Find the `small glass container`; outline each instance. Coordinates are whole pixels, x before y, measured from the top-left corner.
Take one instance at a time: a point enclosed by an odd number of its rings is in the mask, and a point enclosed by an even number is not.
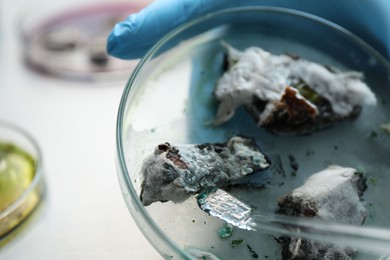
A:
[[[40,202],[44,192],[44,187],[42,165],[42,159],[40,150],[34,139],[27,133],[23,130],[15,126],[8,123],[0,122],[0,240],[12,231],[30,215]]]

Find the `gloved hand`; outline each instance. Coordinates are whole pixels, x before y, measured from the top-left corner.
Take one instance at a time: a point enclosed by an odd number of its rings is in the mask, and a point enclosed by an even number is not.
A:
[[[293,1],[289,0],[175,0],[157,0],[145,8],[140,13],[130,15],[125,21],[116,24],[108,38],[107,47],[107,52],[111,55],[125,59],[140,58],[152,46],[167,33],[181,24],[189,20],[210,12],[228,8],[249,5],[263,5],[283,7],[304,11],[319,16],[336,23],[349,30],[364,40],[389,59],[390,55],[390,0],[324,0],[320,1],[308,0]]]

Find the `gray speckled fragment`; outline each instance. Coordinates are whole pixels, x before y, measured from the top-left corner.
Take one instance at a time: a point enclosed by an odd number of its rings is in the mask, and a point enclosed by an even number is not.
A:
[[[156,147],[153,154],[147,157],[144,161],[142,169],[143,180],[140,198],[145,206],[157,201],[172,201],[176,203],[181,202],[188,198],[190,195],[195,194],[206,188],[221,187],[227,186],[235,181],[248,175],[257,172],[267,169],[270,165],[268,160],[255,144],[254,140],[236,136],[231,138],[227,143],[211,143],[196,145],[178,145],[174,146],[168,143],[161,144]]]

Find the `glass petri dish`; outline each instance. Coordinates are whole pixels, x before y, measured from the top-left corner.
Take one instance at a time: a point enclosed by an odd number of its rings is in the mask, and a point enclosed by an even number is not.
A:
[[[21,129],[8,123],[0,122],[0,241],[7,241],[8,235],[28,217],[38,205],[41,200],[44,193],[44,186],[41,153],[37,144],[31,136]]]
[[[253,187],[244,186],[231,188],[229,192],[243,201],[264,212],[275,212],[278,198],[301,186],[306,178],[332,164],[354,167],[365,173],[368,187],[363,198],[369,214],[364,225],[379,227],[390,231],[390,216],[387,184],[390,180],[390,163],[388,159],[390,152],[390,135],[380,129],[380,125],[390,120],[390,84],[389,80],[390,66],[387,60],[360,39],[339,26],[315,16],[287,9],[268,7],[250,7],[227,10],[210,14],[190,22],[174,30],[154,46],[140,62],[132,74],[124,90],[118,113],[117,124],[117,169],[120,186],[129,211],[145,236],[162,256],[169,259],[190,259],[195,257],[190,253],[193,247],[222,259],[252,259],[254,251],[262,258],[281,259],[281,245],[275,241],[276,235],[235,229],[232,236],[226,239],[220,238],[217,231],[224,226],[223,222],[200,211],[193,197],[182,203],[157,203],[144,207],[139,198],[141,187],[140,169],[144,158],[151,153],[156,145],[166,142],[173,144],[197,144],[211,142],[224,142],[232,135],[241,135],[253,137],[261,148],[280,168],[271,167],[269,171],[258,175],[251,180]],[[215,117],[218,105],[212,94],[216,82],[221,75],[224,51],[220,41],[224,41],[241,50],[251,46],[257,46],[273,53],[293,53],[312,61],[344,69],[360,71],[364,73],[366,81],[380,100],[375,107],[365,107],[359,117],[354,120],[341,122],[331,128],[306,136],[282,137],[273,135],[258,127],[244,109],[237,111],[233,119],[219,127],[211,127],[209,123]],[[354,259],[377,259],[376,254],[369,252],[359,252]],[[293,171],[290,161],[292,155],[300,167]],[[242,241],[238,247],[234,241]]]
[[[128,3],[120,1],[108,3],[102,3],[69,7],[60,10],[56,10],[44,8],[35,12],[24,15],[21,24],[22,39],[24,46],[24,56],[27,66],[34,71],[60,78],[84,80],[104,80],[111,79],[126,78],[138,62],[138,60],[122,60],[109,56],[106,52],[106,44],[107,38],[115,23],[125,19],[129,14],[140,11],[146,4],[145,2],[137,2]]]

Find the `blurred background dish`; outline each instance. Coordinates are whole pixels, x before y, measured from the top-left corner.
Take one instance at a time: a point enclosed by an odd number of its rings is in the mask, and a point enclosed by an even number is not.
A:
[[[107,55],[106,50],[106,41],[109,33],[117,22],[125,19],[129,14],[137,12],[147,5],[145,2],[126,1],[113,1],[112,3],[104,2],[74,5],[64,9],[58,10],[49,9],[44,6],[40,9],[24,13],[20,22],[21,26],[22,39],[24,44],[24,54],[27,65],[32,69],[52,76],[71,79],[88,80],[95,80],[124,78],[130,73],[139,60],[128,61],[114,58]]]
[[[254,255],[272,259],[281,259],[281,248],[273,235],[235,229],[229,238],[221,238],[217,232],[225,224],[199,210],[194,197],[182,203],[157,203],[144,207],[139,199],[142,181],[140,171],[143,159],[160,143],[168,142],[172,144],[218,142],[223,142],[233,135],[253,136],[261,148],[271,159],[273,165],[268,171],[246,180],[256,187],[249,188],[245,186],[232,188],[228,191],[239,199],[264,212],[276,212],[277,199],[301,185],[309,175],[332,164],[356,167],[367,175],[368,185],[364,198],[369,214],[365,225],[379,226],[385,229],[390,229],[388,190],[386,183],[390,182],[389,168],[390,138],[380,127],[390,116],[390,110],[385,106],[390,103],[389,63],[374,50],[355,36],[338,26],[319,18],[300,12],[277,8],[241,8],[214,13],[183,25],[163,38],[140,62],[125,88],[120,105],[117,122],[117,163],[118,175],[123,195],[132,216],[145,236],[163,257],[173,259],[191,258],[193,253],[203,251],[223,259],[251,259]],[[286,53],[298,55],[304,59],[344,69],[362,71],[365,79],[380,100],[376,107],[365,107],[359,117],[352,121],[343,122],[331,128],[308,136],[290,137],[278,137],[260,129],[242,109],[238,111],[231,121],[219,127],[211,127],[210,123],[216,115],[217,105],[212,94],[216,82],[221,75],[224,53],[221,40],[241,50],[251,46],[257,46],[276,54]],[[360,251],[355,259],[374,259],[378,257]]]

